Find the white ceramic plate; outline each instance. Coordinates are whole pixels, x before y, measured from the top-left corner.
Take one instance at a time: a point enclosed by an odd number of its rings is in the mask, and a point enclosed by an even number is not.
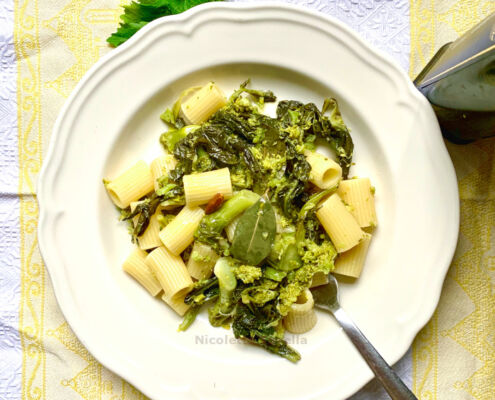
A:
[[[342,304],[389,363],[395,363],[408,349],[415,335],[433,314],[457,240],[459,211],[455,174],[430,106],[413,86],[404,72],[385,56],[373,50],[338,21],[304,9],[278,4],[248,5],[213,3],[151,23],[133,38],[97,63],[78,85],[57,120],[51,145],[39,180],[40,209],[39,242],[62,311],[78,337],[97,359],[154,399],[344,399],[359,389],[373,375],[329,315],[319,314],[316,328],[298,339],[288,338],[303,357],[297,365],[248,345],[235,343],[230,331],[212,328],[203,314],[185,334],[175,331],[180,319],[161,302],[153,299],[121,271],[121,265],[131,248],[130,240],[103,188],[101,179],[118,173],[141,157],[150,160],[159,149],[158,138],[164,127],[158,116],[185,88],[214,79],[228,93],[250,76],[254,87],[271,89],[282,99],[288,98],[319,103],[330,94],[338,99],[355,143],[355,163],[350,175],[369,175],[375,185],[379,223],[362,277],[355,284],[342,284]]]

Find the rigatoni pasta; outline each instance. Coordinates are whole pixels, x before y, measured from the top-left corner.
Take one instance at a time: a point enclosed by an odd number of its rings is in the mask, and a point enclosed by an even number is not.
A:
[[[163,245],[159,237],[160,228],[160,224],[158,221],[158,217],[161,213],[158,207],[158,209],[154,215],[150,217],[148,226],[142,235],[138,236],[137,239],[139,246],[142,250],[149,250],[157,247]],[[130,207],[132,213],[136,208],[142,201],[138,201],[136,202],[131,202]],[[138,223],[139,216],[134,216],[133,220],[134,227]]]
[[[306,151],[305,153],[306,161],[310,164],[311,168],[309,175],[309,181],[311,182],[321,189],[327,189],[337,185],[342,177],[342,169],[339,164],[320,153],[311,151]]]
[[[226,99],[220,88],[212,82],[209,83],[196,92],[185,101],[182,104],[181,109],[181,113],[185,120],[189,124],[199,124],[204,122],[213,114],[221,108],[226,105]]]
[[[164,291],[165,295],[169,298],[174,298],[186,293],[190,290],[193,283],[191,278],[181,257],[171,253],[163,246],[157,248],[147,255],[145,262],[154,273]]]
[[[137,206],[145,201],[143,200],[139,200],[141,201],[135,201],[131,202],[129,206],[132,213],[133,212],[134,212]],[[139,218],[139,216],[136,216],[132,219],[134,227],[136,225]]]
[[[145,250],[149,250],[158,247],[162,245],[162,241],[161,241],[159,236],[160,230],[160,224],[158,221],[158,215],[162,213],[159,211],[150,217],[149,224],[148,226],[142,235],[137,237],[138,242],[141,249]]]
[[[162,300],[180,316],[184,316],[185,313],[189,310],[190,306],[190,305],[184,303],[184,299],[187,294],[188,293],[185,293],[175,297],[170,297],[164,294],[161,296]]]
[[[209,246],[200,242],[195,242],[190,256],[187,264],[187,268],[192,278],[199,280],[206,279],[210,277],[213,271],[214,266],[219,257],[217,253]]]
[[[157,158],[156,158],[151,162],[150,166],[153,178],[154,186],[155,190],[159,189],[159,183],[158,179],[165,175],[169,175],[167,174],[176,167],[177,161],[173,155],[169,154],[166,154]]]
[[[222,194],[226,200],[231,197],[233,192],[229,169],[226,168],[195,174],[184,175],[183,179],[184,191],[186,204],[189,206],[195,206],[205,204],[216,194]]]
[[[306,288],[292,305],[288,314],[284,317],[283,322],[286,329],[290,332],[298,334],[306,332],[312,329],[316,325],[317,317],[314,308],[314,301],[310,290]]]
[[[185,206],[169,224],[159,232],[159,237],[164,246],[174,255],[178,255],[187,247],[191,244],[194,238],[194,233],[204,215],[204,211],[199,207],[193,207]]]
[[[339,254],[336,260],[335,265],[334,273],[354,278],[358,278],[362,271],[365,261],[371,239],[371,234],[365,233],[364,237],[358,245],[347,251],[343,253]]]
[[[106,188],[112,200],[117,207],[124,208],[128,207],[131,202],[139,200],[142,197],[154,190],[153,179],[150,168],[144,161],[139,161],[121,175],[106,184]]]
[[[122,269],[131,276],[143,286],[152,296],[156,296],[163,289],[150,267],[145,262],[148,253],[138,248],[135,248],[123,263]]]
[[[328,234],[334,245],[339,253],[346,251],[358,244],[363,237],[364,233],[352,215],[347,209],[339,196],[335,193],[325,200],[316,213],[317,217]]]
[[[328,283],[329,282],[328,278],[328,274],[326,274],[322,272],[318,271],[320,272],[316,272],[313,276],[310,284],[310,288],[311,288],[323,285]]]
[[[377,221],[375,206],[374,195],[369,178],[355,178],[353,179],[341,181],[337,192],[342,199],[351,207],[351,212],[360,226],[363,227],[376,227]]]

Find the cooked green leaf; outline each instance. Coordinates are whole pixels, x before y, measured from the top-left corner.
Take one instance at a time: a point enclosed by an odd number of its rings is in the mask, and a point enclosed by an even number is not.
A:
[[[268,256],[274,241],[276,232],[276,220],[274,211],[272,206],[268,199],[261,197],[254,205],[247,209],[240,218],[235,230],[231,251],[234,257],[251,265],[257,265]]]
[[[285,271],[281,271],[271,267],[265,267],[263,272],[263,276],[267,278],[275,281],[280,282],[284,279],[287,274]]]
[[[342,119],[336,99],[331,98],[325,99],[321,112],[314,103],[303,104],[297,101],[289,101],[285,100],[278,103],[277,108],[277,117],[281,122],[284,129],[290,136],[299,138],[299,143],[307,148],[313,148],[315,138],[320,138],[326,141],[334,151],[338,161],[342,168],[344,179],[347,178],[352,161],[354,145],[348,129]],[[324,113],[329,113],[329,117],[325,116]]]
[[[260,346],[293,362],[297,362],[301,358],[298,352],[289,346],[287,342],[278,335],[276,328],[280,320],[280,315],[273,305],[264,306],[263,308],[250,307],[241,303],[236,309],[232,326],[234,334],[236,338],[241,338],[249,342]]]

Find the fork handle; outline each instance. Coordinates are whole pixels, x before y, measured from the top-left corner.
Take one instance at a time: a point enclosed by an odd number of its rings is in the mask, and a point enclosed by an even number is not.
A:
[[[417,400],[417,398],[408,388],[395,372],[380,355],[377,351],[342,308],[331,311],[356,348],[364,358],[370,368],[393,400]]]

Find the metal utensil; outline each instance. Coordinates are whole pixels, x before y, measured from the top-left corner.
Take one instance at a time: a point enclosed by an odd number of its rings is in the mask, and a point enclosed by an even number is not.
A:
[[[333,275],[329,274],[329,283],[312,289],[315,306],[325,310],[330,311],[341,326],[356,348],[360,353],[392,399],[395,400],[417,400],[416,396],[412,393],[391,367],[387,363],[341,307],[339,303],[338,284],[336,279]]]
[[[456,143],[468,143],[478,139],[495,136],[495,13],[493,13],[454,42],[448,43],[441,47],[414,81],[415,85],[426,97],[430,102],[436,114],[443,133],[446,138]]]

